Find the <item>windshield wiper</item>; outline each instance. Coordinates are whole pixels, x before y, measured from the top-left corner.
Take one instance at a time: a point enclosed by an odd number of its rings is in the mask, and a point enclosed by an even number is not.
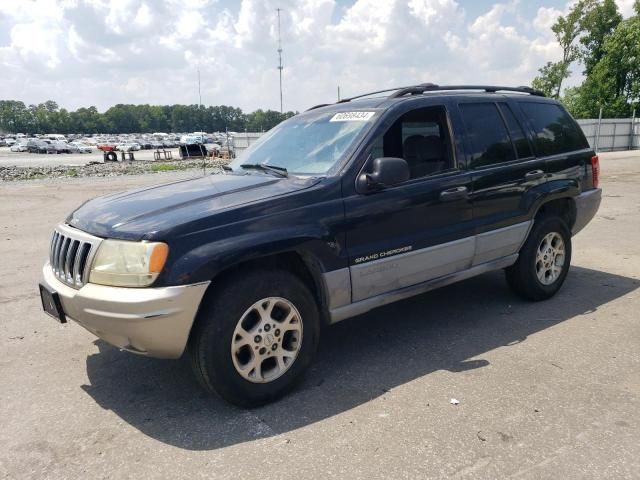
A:
[[[283,177],[288,177],[288,170],[284,167],[276,166],[272,165],[262,164],[254,163],[256,164],[241,164],[240,167],[246,169],[255,169],[277,174],[278,176]]]

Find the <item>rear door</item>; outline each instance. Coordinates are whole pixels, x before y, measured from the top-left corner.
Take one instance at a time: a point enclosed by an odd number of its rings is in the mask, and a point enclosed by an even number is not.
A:
[[[579,126],[561,105],[547,101],[542,102],[529,99],[518,101],[518,104],[533,134],[534,147],[539,157],[544,157],[548,182],[574,183],[578,194],[580,186],[578,182],[585,174],[585,167],[591,165],[591,159],[594,154]]]
[[[352,283],[352,300],[356,302],[469,268],[474,252],[474,239],[471,207],[468,196],[471,186],[471,176],[456,160],[449,119],[444,104],[410,110],[389,120],[363,153],[363,158],[369,158],[368,164],[377,157],[403,157],[409,164],[411,177],[406,183],[375,192],[358,192],[351,181],[342,185],[345,196],[346,233]]]
[[[531,225],[526,197],[534,192],[537,187],[546,181],[545,160],[535,158],[529,137],[508,101],[504,98],[490,101],[479,101],[475,99],[459,103],[458,107],[466,132],[464,141],[468,165],[472,173],[472,192],[470,196],[476,235],[476,247],[472,264],[477,265],[508,256],[517,252],[525,239]]]

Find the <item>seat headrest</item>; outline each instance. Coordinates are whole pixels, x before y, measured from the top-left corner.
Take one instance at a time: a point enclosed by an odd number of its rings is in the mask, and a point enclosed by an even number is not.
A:
[[[421,150],[420,158],[424,161],[439,161],[443,160],[444,146],[439,136],[428,136],[423,138],[420,145],[420,152]]]
[[[425,137],[418,135],[411,135],[404,141],[403,146],[403,153],[406,160],[412,159],[416,159],[419,157],[419,153],[422,148],[422,143]]]

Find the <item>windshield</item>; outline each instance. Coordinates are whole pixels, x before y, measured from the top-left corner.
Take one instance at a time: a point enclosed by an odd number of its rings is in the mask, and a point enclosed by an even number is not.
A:
[[[289,173],[304,175],[324,175],[340,160],[347,151],[373,124],[374,111],[338,112],[334,111],[293,117],[272,129],[244,152],[230,165],[236,171],[241,170],[241,165],[260,164],[286,168]]]

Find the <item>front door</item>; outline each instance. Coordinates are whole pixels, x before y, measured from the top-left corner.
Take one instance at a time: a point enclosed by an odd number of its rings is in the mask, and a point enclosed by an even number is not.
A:
[[[469,268],[474,254],[472,211],[468,196],[471,188],[471,175],[457,166],[451,140],[451,131],[445,106],[431,106],[411,110],[399,116],[384,133],[374,140],[365,152],[369,157],[368,165],[377,157],[403,157],[408,163],[412,177],[406,182],[377,192],[359,193],[352,184],[342,186],[345,192],[346,235],[352,285],[352,301],[356,302]]]

